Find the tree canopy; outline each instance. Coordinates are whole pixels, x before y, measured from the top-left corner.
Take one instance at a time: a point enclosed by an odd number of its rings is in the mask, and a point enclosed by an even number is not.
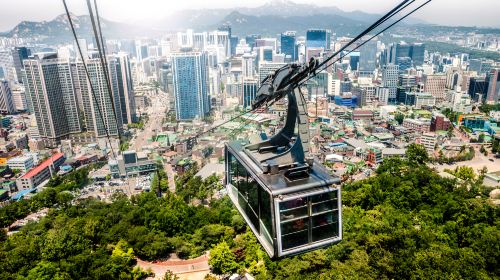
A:
[[[93,199],[82,200],[77,204],[66,203],[64,207],[54,201],[67,201],[55,190],[71,188],[67,180],[60,178],[51,182],[55,185],[42,195],[21,204],[29,210],[33,203],[46,204],[51,208],[48,215],[37,222],[30,223],[15,234],[8,236],[3,232],[0,236],[0,257],[2,264],[0,279],[144,279],[149,273],[134,268],[136,257],[146,260],[160,260],[168,257],[170,253],[176,253],[182,258],[196,257],[211,250],[209,262],[214,273],[250,272],[258,279],[497,279],[500,275],[500,209],[488,200],[488,190],[482,185],[483,173],[476,174],[468,168],[459,168],[452,171],[458,179],[443,178],[424,164],[427,160],[421,146],[410,146],[407,159],[395,158],[385,159],[373,177],[342,186],[343,208],[343,240],[335,245],[292,257],[276,260],[270,260],[227,197],[217,200],[211,200],[208,206],[194,206],[186,202],[184,195],[168,193],[160,198],[150,192],[128,198],[117,193],[110,204]],[[208,178],[198,183],[207,187],[212,183]]]

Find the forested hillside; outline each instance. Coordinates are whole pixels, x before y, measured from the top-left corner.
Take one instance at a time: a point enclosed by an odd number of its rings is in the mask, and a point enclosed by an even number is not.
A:
[[[148,274],[134,268],[134,257],[149,260],[162,259],[175,252],[184,258],[197,256],[210,249],[213,272],[219,274],[248,271],[260,279],[498,279],[500,275],[500,209],[488,201],[488,191],[481,186],[482,176],[463,169],[455,172],[461,181],[442,178],[425,165],[426,157],[419,149],[409,149],[408,160],[394,159],[386,160],[379,168],[375,177],[343,186],[343,202],[344,240],[336,245],[297,256],[275,261],[270,260],[227,198],[211,202],[210,207],[189,205],[183,197],[171,194],[158,199],[154,193],[144,193],[130,199],[117,195],[112,203],[108,204],[95,200],[88,200],[77,205],[63,204],[51,209],[50,213],[38,223],[29,224],[18,233],[7,237],[2,233],[0,247],[0,279],[142,279]],[[200,188],[210,185],[199,181]]]

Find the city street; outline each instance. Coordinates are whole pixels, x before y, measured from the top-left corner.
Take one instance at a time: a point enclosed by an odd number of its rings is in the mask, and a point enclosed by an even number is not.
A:
[[[164,119],[166,111],[168,104],[166,94],[160,91],[159,95],[150,96],[151,100],[151,106],[147,107],[148,121],[144,126],[144,130],[138,130],[137,133],[132,140],[130,144],[131,149],[138,151],[142,151],[143,147],[148,145],[147,139],[151,138],[155,134],[159,132],[161,128],[163,117]]]

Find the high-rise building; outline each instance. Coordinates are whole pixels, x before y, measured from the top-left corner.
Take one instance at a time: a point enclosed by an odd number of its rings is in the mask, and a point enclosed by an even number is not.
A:
[[[24,67],[24,83],[31,108],[35,115],[37,125],[40,137],[45,140],[47,146],[52,147],[56,146],[60,141],[71,133],[77,133],[81,132],[81,126],[78,113],[78,110],[69,61],[58,59],[56,54],[52,53],[41,53],[23,61]]]
[[[397,92],[399,72],[399,66],[397,65],[392,64],[388,64],[383,66],[382,71],[382,87],[387,88],[388,90],[388,102],[391,103],[395,103],[397,98]]]
[[[407,89],[411,91],[415,91],[418,85],[417,82],[417,78],[415,75],[411,75],[405,74],[399,76],[399,86]]]
[[[408,69],[412,68],[412,61],[410,57],[398,57],[395,64],[398,65],[400,74],[401,73],[405,73]]]
[[[371,73],[376,69],[377,57],[377,42],[375,41],[369,41],[358,49],[360,53],[359,58],[359,67],[358,71],[363,72]]]
[[[493,65],[494,65],[494,61],[492,60],[482,60],[480,70],[481,68],[480,74],[485,74],[490,73],[491,70]]]
[[[279,63],[265,62],[261,62],[263,63],[259,63],[259,72],[258,70],[259,76],[259,86],[260,86],[265,78],[271,73],[288,64],[284,63]]]
[[[174,89],[176,116],[177,120],[191,120],[197,118],[204,118],[209,112],[210,108],[208,92],[208,79],[207,58],[206,53],[200,52],[186,51],[188,52],[173,53],[171,57],[172,59],[173,85]]]
[[[322,48],[326,50],[330,49],[331,41],[331,31],[327,29],[308,29],[306,35],[306,47],[309,48]]]
[[[491,69],[489,76],[488,74],[489,80],[489,82],[488,89],[485,102],[489,104],[496,104],[499,102],[500,92],[500,80],[499,69]]]
[[[376,100],[378,101],[378,105],[387,105],[389,102],[389,97],[391,93],[391,89],[383,87],[377,87],[376,90]]]
[[[256,40],[261,38],[261,35],[255,34],[249,34],[251,35],[247,35],[245,38],[246,43],[252,48],[255,47]]]
[[[308,81],[305,85],[308,91],[308,99],[311,100],[315,99],[319,97],[326,97],[328,93],[329,89],[329,82],[328,84],[330,74],[326,71],[323,71],[319,72]]]
[[[373,105],[373,102],[376,101],[377,97],[376,92],[376,87],[372,84],[360,84],[358,87],[354,88],[354,93],[356,94],[360,107]]]
[[[340,82],[340,94],[342,95],[344,93],[351,92],[352,87],[352,83],[347,77],[346,79]]]
[[[273,62],[274,50],[271,48],[273,47],[265,46],[263,47],[259,47],[259,61]]]
[[[108,64],[111,89],[111,95],[108,90],[105,73],[100,61],[100,59],[92,57],[85,61],[89,72],[90,80],[87,78],[82,61],[76,61],[75,65],[76,69],[75,85],[81,92],[81,100],[83,108],[83,115],[85,120],[86,130],[93,133],[97,137],[106,137],[108,132],[109,136],[118,137],[121,133],[123,126],[121,115],[121,110],[117,76],[116,71],[116,67],[110,67],[116,63],[115,58],[111,57],[108,60]],[[94,90],[92,95],[91,84]]]
[[[471,59],[467,62],[469,62],[469,66],[468,70],[470,71],[474,71],[478,73],[478,75],[481,71],[481,63],[482,65],[481,59]]]
[[[21,112],[27,111],[28,109],[28,104],[27,104],[25,88],[23,87],[18,87],[11,90],[12,92],[12,98],[14,106],[16,111]]]
[[[360,53],[358,52],[351,52],[349,55],[349,64],[351,71],[358,71],[360,59]]]
[[[134,40],[121,40],[120,43],[120,51],[128,53],[130,56],[135,58],[136,56],[136,45]]]
[[[445,97],[446,77],[446,75],[434,74],[436,75],[425,75],[424,73],[422,81],[424,85],[423,91],[427,93],[430,93],[436,100],[438,102],[444,101]]]
[[[23,61],[28,58],[31,54],[30,50],[25,47],[16,47],[12,49],[12,53],[13,61],[17,77],[19,83],[22,83],[22,75],[21,71],[23,67]]]
[[[233,56],[236,54],[236,49],[239,42],[239,37],[235,36],[231,36],[230,39],[230,55]]]
[[[468,93],[471,99],[477,102],[485,100],[486,95],[488,91],[489,83],[488,85],[488,80],[484,77],[471,77],[469,86]]]
[[[409,57],[410,57],[411,50],[411,46],[410,45],[403,42],[399,43],[391,44],[389,54],[389,63],[393,63],[396,64],[398,58]]]
[[[425,57],[425,44],[421,43],[416,43],[411,46],[410,55],[411,58],[413,62],[413,65],[418,66],[419,66],[423,65]]]
[[[288,62],[293,62],[297,60],[298,58],[297,54],[296,39],[296,32],[294,31],[288,31],[281,34],[281,53],[285,54],[285,61]]]
[[[114,67],[113,72],[115,72],[118,85],[118,93],[120,100],[120,107],[122,122],[124,124],[129,124],[133,123],[137,121],[136,116],[136,110],[132,77],[131,71],[131,67],[128,54],[124,53],[119,53],[113,56],[114,59],[110,60],[110,67]]]
[[[425,44],[420,43],[408,44],[404,42],[392,44],[390,48],[389,55],[389,63],[393,63],[397,64],[398,58],[404,58],[403,61],[408,60],[405,58],[410,58],[413,65],[417,66],[421,66],[424,62],[425,48]]]
[[[255,58],[253,55],[249,54],[244,54],[241,59],[242,59],[242,76],[245,78],[249,77],[253,77],[255,72]]]
[[[240,103],[243,107],[244,108],[250,107],[251,106],[254,99],[255,99],[258,88],[258,80],[253,78],[243,78],[242,93],[242,95],[240,99]]]
[[[5,80],[0,80],[0,113],[5,114],[11,114],[16,112],[15,107],[13,103],[13,99],[11,90],[9,86],[9,82]]]
[[[141,61],[149,57],[148,50],[148,45],[143,42],[142,42],[139,40],[135,42],[135,48],[136,52],[135,56],[137,60],[137,61]],[[192,42],[191,40],[191,44],[192,46]]]
[[[7,50],[0,50],[0,79],[4,79],[10,82],[13,82],[18,80],[16,74],[16,69],[15,69],[13,57],[11,52]]]

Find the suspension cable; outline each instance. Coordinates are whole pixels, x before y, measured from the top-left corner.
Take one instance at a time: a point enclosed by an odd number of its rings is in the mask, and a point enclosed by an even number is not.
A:
[[[427,1],[416,8],[382,30],[376,34],[370,37],[370,38],[351,50],[344,54],[321,69],[318,72],[325,70],[351,53],[364,45],[373,39],[403,20],[429,3],[433,0],[427,0]],[[313,75],[304,80],[303,82],[299,83],[299,87],[300,86],[304,84],[316,75]]]
[[[101,65],[105,76],[107,89],[110,100],[112,106],[112,110],[115,120],[117,132],[120,144],[121,144],[121,138],[120,131],[121,129],[118,124],[118,120],[115,106],[114,97],[111,86],[111,82],[109,74],[110,75],[107,63],[107,58],[105,57],[104,44],[102,40],[102,32],[99,37],[92,7],[90,0],[87,0],[87,4],[92,26],[94,35],[96,42],[99,54]],[[97,5],[96,7],[96,13],[97,11]]]
[[[106,137],[112,153],[114,159],[116,159],[116,155],[112,146],[108,129],[104,120],[103,114],[100,107],[98,106],[98,102],[96,97],[94,88],[83,54],[74,26],[69,10],[66,3],[66,0],[62,0],[71,30],[76,43],[77,48],[84,68],[85,73],[89,83],[91,91],[94,101],[97,105],[97,110],[99,114],[106,133]]]
[[[280,90],[289,87],[293,88],[301,84],[303,79],[308,79],[308,80],[312,77],[316,76],[318,69],[326,64],[336,56],[360,39],[371,32],[373,30],[390,19],[416,1],[417,0],[404,0],[390,11],[350,41],[338,51],[334,53],[322,62],[317,65],[313,65],[306,68],[305,71],[300,72],[289,80],[288,82],[283,84],[279,89]],[[412,12],[410,14],[424,6],[432,0],[429,1],[420,6]],[[394,24],[394,23],[390,25],[391,28]]]

